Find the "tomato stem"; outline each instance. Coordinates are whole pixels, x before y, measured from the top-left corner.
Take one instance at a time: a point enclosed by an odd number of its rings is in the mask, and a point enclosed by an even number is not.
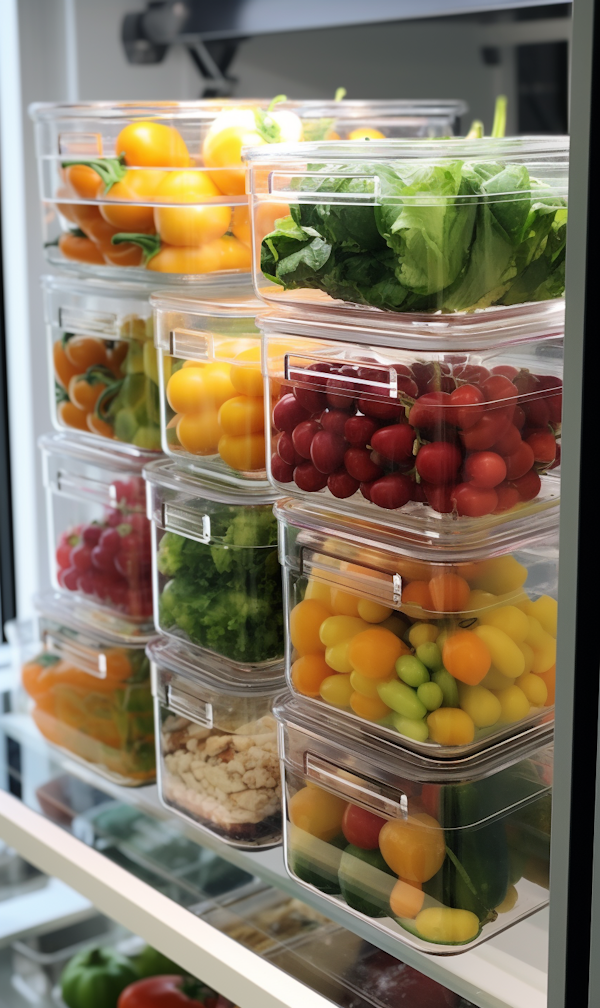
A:
[[[144,266],[160,251],[161,245],[161,240],[158,234],[151,235],[142,233],[119,233],[114,235],[111,240],[111,244],[116,245],[124,243],[130,243],[138,245],[142,250],[144,254],[143,259]]]
[[[104,190],[104,194],[108,193],[112,186],[123,179],[127,173],[127,169],[124,164],[124,156],[121,155],[117,158],[107,158],[96,160],[65,161],[61,163],[63,168],[80,165],[85,165],[95,171],[100,177],[105,186]]]

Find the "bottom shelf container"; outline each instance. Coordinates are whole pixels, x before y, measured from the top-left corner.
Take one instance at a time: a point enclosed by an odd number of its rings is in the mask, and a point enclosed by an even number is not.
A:
[[[551,729],[542,744],[525,736],[468,758],[439,762],[402,750],[330,715],[326,731],[307,705],[289,699],[274,709],[280,724],[280,751],[283,763],[286,822],[284,837],[286,868],[295,880],[345,907],[404,944],[435,955],[452,955],[470,949],[546,905],[548,897],[552,768]]]
[[[22,669],[22,686],[33,701],[32,717],[40,731],[48,741],[96,768],[103,775],[120,784],[139,785],[152,781],[155,775],[154,726],[148,661],[143,640],[137,644],[125,642],[116,635],[87,626],[77,618],[66,604],[55,596],[44,596],[38,600],[40,649],[37,655],[24,663]]]

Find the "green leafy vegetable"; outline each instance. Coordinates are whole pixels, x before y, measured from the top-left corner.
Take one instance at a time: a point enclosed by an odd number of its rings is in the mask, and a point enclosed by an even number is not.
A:
[[[164,533],[158,549],[157,566],[163,580],[159,606],[160,627],[189,638],[194,643],[233,660],[248,663],[260,663],[280,657],[283,651],[283,630],[281,584],[276,542],[276,522],[268,506],[239,507],[203,502],[205,512],[210,511],[211,541],[205,544],[171,532]]]
[[[334,298],[402,312],[467,311],[496,304],[514,304],[557,297],[564,292],[564,253],[567,212],[566,201],[530,174],[525,164],[449,160],[435,162],[417,160],[380,163],[309,165],[309,174],[291,185],[302,193],[302,201],[292,205],[291,216],[277,220],[275,230],[263,240],[261,265],[266,276],[286,289],[310,288],[322,290]],[[314,203],[305,202],[307,191],[320,194]],[[324,194],[336,195],[329,203]]]

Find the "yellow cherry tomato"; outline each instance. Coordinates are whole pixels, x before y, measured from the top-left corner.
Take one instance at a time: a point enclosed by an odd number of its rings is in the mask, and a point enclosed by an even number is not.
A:
[[[202,408],[204,396],[203,368],[188,368],[184,367],[173,373],[168,382],[166,392],[168,403],[175,413],[185,414],[190,413],[198,413]]]
[[[181,134],[175,128],[153,121],[139,121],[128,124],[118,135],[115,146],[116,156],[124,155],[126,165],[154,167],[188,167],[191,163],[189,152]]]
[[[321,682],[320,689],[320,696],[326,702],[335,707],[344,708],[349,706],[353,689],[350,683],[350,676],[342,674],[328,676]]]
[[[219,418],[223,433],[231,435],[242,435],[260,432],[264,430],[264,404],[262,398],[253,398],[246,396],[235,396],[230,398],[221,406]]]
[[[165,244],[158,253],[149,260],[146,269],[156,272],[188,274],[200,274],[228,270],[238,270],[248,272],[251,266],[251,254],[249,249],[233,236],[225,235],[220,238],[197,247],[174,246]]]
[[[182,447],[191,454],[204,456],[217,454],[221,432],[218,421],[218,413],[208,410],[200,413],[192,413],[182,416],[176,426],[176,435]]]
[[[158,186],[164,178],[165,173],[157,170],[145,169],[128,171],[124,178],[111,187],[106,198],[114,202],[100,204],[100,212],[105,221],[124,232],[154,233],[153,207],[141,204],[145,201],[152,201]]]
[[[352,131],[348,134],[347,139],[355,141],[360,140],[366,140],[385,139],[385,134],[376,129],[369,127],[361,127],[363,128],[358,128]]]
[[[348,802],[315,786],[303,788],[291,797],[288,804],[289,817],[293,825],[318,838],[327,842],[331,840],[340,832],[343,816]]]
[[[154,207],[154,222],[161,239],[169,245],[182,246],[193,246],[209,242],[222,236],[228,230],[231,220],[231,208],[227,206],[212,205],[208,202],[221,194],[209,176],[204,172],[190,171],[168,172],[155,192],[156,202],[199,204],[192,206]]]
[[[252,236],[250,215],[249,208],[245,206],[234,207],[232,218],[232,232],[241,242],[249,247],[252,245]]]
[[[265,465],[265,441],[263,433],[253,433],[253,434],[238,436],[223,434],[219,441],[218,452],[225,463],[235,470],[249,472],[264,469]]]
[[[275,229],[277,220],[290,215],[290,208],[288,204],[269,201],[265,201],[257,203],[254,213],[254,224],[257,241],[260,243],[264,237],[270,233]]]
[[[233,125],[212,134],[208,133],[203,146],[203,156],[205,165],[210,169],[218,169],[210,173],[213,180],[222,193],[229,195],[241,195],[245,193],[245,170],[242,166],[241,150],[245,146],[261,146],[265,144],[264,138],[256,131],[246,127]]]
[[[208,408],[217,410],[228,400],[236,394],[230,379],[230,365],[225,362],[211,362],[202,369],[202,380],[204,395],[201,409]]]
[[[263,395],[263,378],[260,365],[261,357],[261,346],[255,345],[240,352],[236,357],[231,369],[231,379],[232,383],[240,394],[257,397]],[[251,367],[255,362],[257,367]]]

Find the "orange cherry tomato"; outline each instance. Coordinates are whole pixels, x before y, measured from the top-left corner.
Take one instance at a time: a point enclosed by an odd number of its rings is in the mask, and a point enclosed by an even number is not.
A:
[[[432,878],[442,866],[446,856],[446,847],[444,833],[438,821],[425,813],[417,813],[402,820],[392,820],[385,823],[379,835],[379,845],[382,856],[390,868],[399,876],[409,882],[423,883]]]
[[[263,137],[256,131],[238,126],[230,126],[206,137],[203,147],[203,156],[205,165],[209,168],[219,169],[210,173],[213,180],[222,193],[230,195],[241,195],[245,193],[245,170],[242,166],[241,150],[245,146],[262,146],[265,142]],[[239,168],[231,167],[237,165],[241,166]]]
[[[477,685],[485,676],[491,667],[491,654],[487,644],[474,633],[468,630],[459,630],[446,639],[442,652],[444,666],[454,678],[468,685]]]
[[[102,244],[101,248],[106,262],[111,265],[127,267],[140,267],[143,263],[143,250],[140,246],[130,242],[124,242],[117,245],[107,244]]]
[[[164,245],[158,253],[149,260],[146,268],[151,271],[167,273],[200,274],[226,270],[250,271],[251,263],[251,254],[249,249],[233,236],[226,235],[206,244],[196,247],[188,247]]]
[[[252,234],[249,208],[245,206],[239,206],[234,208],[232,218],[232,233],[244,244],[251,247],[252,241]]]
[[[433,604],[432,608],[438,612],[461,612],[467,608],[470,592],[470,586],[464,578],[450,572],[440,574],[430,580],[429,585],[429,590]]]
[[[80,237],[69,233],[64,233],[60,235],[58,246],[60,251],[65,258],[72,260],[91,264],[104,265],[104,259],[101,252],[94,242],[87,238]]]
[[[156,207],[154,211],[154,220],[156,229],[165,243],[177,246],[193,246],[209,242],[220,237],[226,233],[231,221],[231,208],[227,206],[211,205],[208,201],[222,195],[206,172],[191,171],[169,172],[158,187],[155,194],[155,200],[165,202],[199,204],[192,206],[182,206]]]
[[[86,410],[80,409],[68,400],[64,400],[57,406],[57,417],[60,423],[66,426],[85,431],[89,430]]]
[[[86,426],[87,424],[87,414],[93,411],[100,396],[106,388],[108,383],[103,383],[99,381],[93,384],[87,381],[84,375],[79,376],[74,376],[69,385],[68,393],[72,403],[81,410],[84,410],[86,414]]]
[[[107,354],[105,341],[99,338],[84,336],[75,336],[65,342],[65,350],[66,356],[70,363],[79,369],[77,374],[82,375],[87,368],[98,364],[105,365],[107,361]]]
[[[57,203],[56,206],[61,215],[71,222],[77,224],[77,219],[75,215],[75,205],[71,203]],[[57,189],[56,196],[59,198],[71,198],[73,194],[65,185]]]
[[[118,157],[123,153],[126,164],[145,167],[186,168],[192,163],[185,141],[177,129],[154,121],[138,121],[129,124],[121,130],[116,140],[115,152]]]
[[[100,212],[106,221],[122,232],[143,233],[153,233],[155,229],[152,206],[142,205],[145,201],[153,201],[155,192],[166,173],[155,170],[141,170],[129,170],[123,179],[112,186],[106,197],[112,201],[123,201],[124,205],[116,203],[103,203],[100,207]]]
[[[65,181],[74,194],[84,199],[93,200],[98,198],[104,186],[103,182],[99,174],[92,168],[88,165],[84,164],[69,165],[65,170]]]
[[[66,389],[72,377],[80,373],[80,367],[70,361],[66,353],[65,345],[61,339],[54,341],[53,348],[53,363],[55,379]]]
[[[91,412],[87,414],[86,420],[89,431],[100,436],[112,439],[114,436],[114,431],[111,425]]]

